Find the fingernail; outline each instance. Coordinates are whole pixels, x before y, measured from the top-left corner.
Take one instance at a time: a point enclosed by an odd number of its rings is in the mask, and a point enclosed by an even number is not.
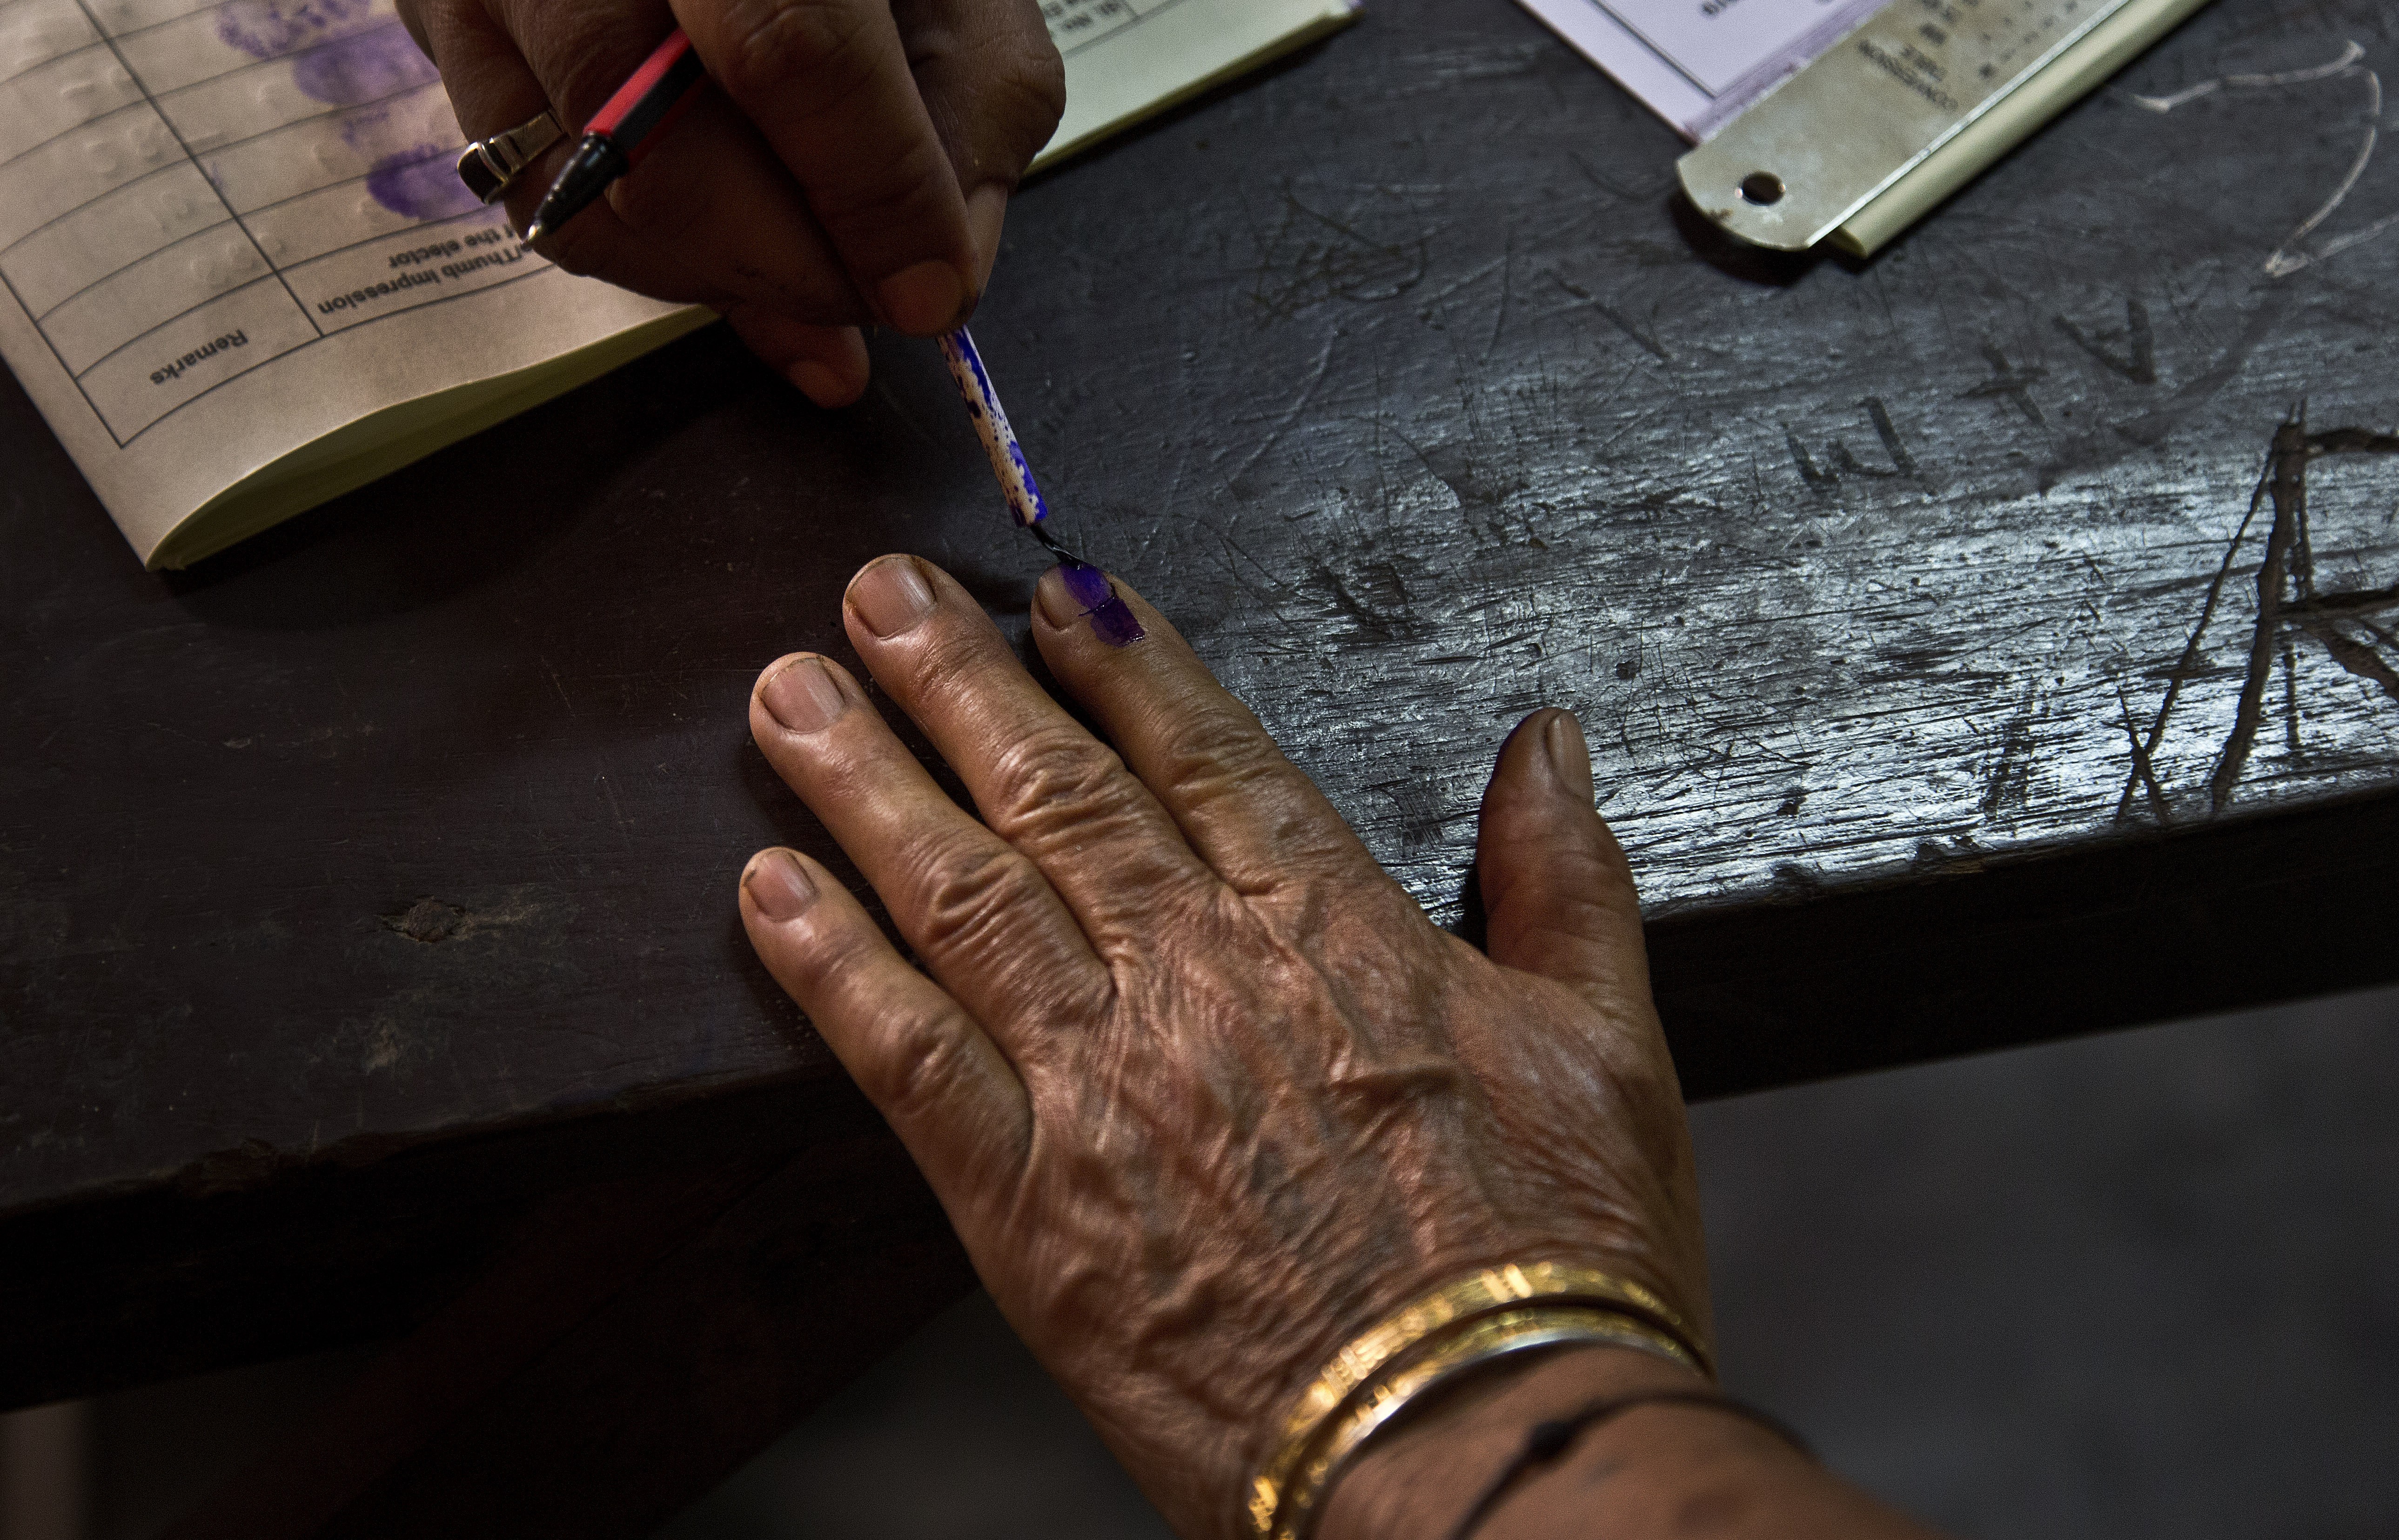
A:
[[[1593,804],[1595,791],[1586,740],[1577,719],[1571,712],[1562,710],[1553,715],[1545,730],[1545,745],[1552,771],[1563,789],[1587,805]]]
[[[1041,596],[1045,617],[1054,626],[1064,627],[1079,616],[1088,617],[1094,636],[1110,646],[1122,647],[1145,637],[1145,630],[1101,569],[1069,558],[1047,574],[1036,593]],[[1043,591],[1051,576],[1058,578],[1056,600]]]
[[[967,286],[958,269],[946,262],[932,259],[911,266],[883,280],[875,291],[885,318],[900,331],[915,335],[930,335],[954,328],[967,296]]]
[[[980,265],[979,291],[988,287],[990,274],[998,253],[1008,198],[1007,190],[995,183],[986,183],[974,191],[967,199],[967,220],[969,231]]]
[[[795,918],[810,905],[818,896],[816,886],[792,852],[779,847],[762,852],[753,858],[741,881],[758,910],[770,921],[784,922]]]
[[[851,393],[843,378],[830,367],[811,359],[800,359],[790,367],[788,376],[792,384],[820,407],[833,408],[849,404]]]
[[[767,679],[760,689],[760,699],[776,721],[790,731],[805,734],[820,731],[832,723],[847,707],[846,698],[820,658],[805,655],[790,663]]]
[[[1064,628],[1071,625],[1082,613],[1081,607],[1076,603],[1067,590],[1064,567],[1053,567],[1043,574],[1037,584],[1036,601],[1045,623],[1054,628]]]
[[[891,639],[912,628],[934,605],[934,595],[912,559],[903,556],[886,558],[869,565],[853,581],[849,595],[871,631],[880,639]]]

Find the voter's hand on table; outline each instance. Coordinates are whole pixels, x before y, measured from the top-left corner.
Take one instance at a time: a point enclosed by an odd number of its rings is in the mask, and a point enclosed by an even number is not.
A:
[[[1007,200],[1064,108],[1064,72],[1035,0],[398,0],[402,20],[439,69],[468,137],[496,135],[553,108],[568,133],[512,183],[507,200],[520,228],[569,154],[581,126],[677,24],[685,29],[714,84],[610,195],[541,244],[559,265],[662,298],[721,309],[752,350],[822,406],[847,403],[864,391],[868,370],[861,324],[928,336],[962,323],[980,296],[996,257]]]
[[[1572,715],[1538,711],[1507,738],[1482,805],[1476,863],[1489,935],[1483,950],[1436,927],[1157,610],[1117,586],[1138,625],[1096,626],[1059,569],[1040,580],[1030,629],[1049,670],[1108,739],[1099,739],[1038,685],[971,595],[930,563],[898,555],[865,567],[847,592],[846,630],[884,696],[912,718],[965,784],[976,813],[962,810],[896,736],[859,681],[829,658],[793,654],[762,674],[749,707],[753,738],[879,895],[919,971],[825,866],[779,847],[757,854],[744,871],[739,909],[758,952],[907,1144],[1001,1309],[1183,1536],[1226,1538],[1298,1391],[1347,1340],[1393,1307],[1470,1270],[1548,1261],[1597,1268],[1650,1290],[1704,1339],[1709,1313],[1701,1221],[1681,1096],[1648,990],[1639,909],[1628,863],[1596,812],[1584,739]],[[1499,1461],[1531,1421],[1593,1395],[1705,1388],[1691,1368],[1643,1352],[1601,1345],[1480,1379],[1424,1448],[1384,1442],[1333,1493],[1321,1540],[1443,1533]],[[1659,1404],[1622,1431],[1671,1441],[1640,1491],[1652,1506],[1737,1479],[1782,1534],[1874,1534],[1894,1520],[1752,1425],[1706,1408]],[[1592,1533],[1572,1488],[1558,1533]]]

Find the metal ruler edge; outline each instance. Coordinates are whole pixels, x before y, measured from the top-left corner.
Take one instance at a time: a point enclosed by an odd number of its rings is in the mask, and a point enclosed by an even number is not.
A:
[[[1676,164],[1683,189],[1701,214],[1743,240],[1773,250],[1801,250],[1829,237],[1837,249],[1864,257],[1881,246],[2205,4],[2207,0],[2128,0],[2090,7],[2096,14],[2001,87],[1939,122],[1913,102],[1872,119],[1860,116],[1860,58],[1896,76],[1887,61],[1892,40],[1910,47],[1899,32],[1936,7],[1926,0],[1894,0]],[[1896,86],[1869,71],[1871,86],[1928,93],[1904,78]],[[2065,10],[2081,9],[2089,0],[2067,0]]]

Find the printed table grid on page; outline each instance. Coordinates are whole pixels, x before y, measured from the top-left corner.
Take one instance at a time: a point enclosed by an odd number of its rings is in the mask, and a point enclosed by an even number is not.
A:
[[[384,0],[11,0],[0,6],[0,278],[119,445],[225,381],[337,331],[540,271],[495,209],[483,209],[458,182],[451,166],[464,141],[434,71]]]

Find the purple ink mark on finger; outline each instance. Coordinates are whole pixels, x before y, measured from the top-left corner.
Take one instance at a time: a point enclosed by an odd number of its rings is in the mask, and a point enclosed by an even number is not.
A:
[[[259,60],[278,57],[324,41],[351,28],[370,14],[373,0],[230,0],[219,7],[215,21],[216,34],[224,43]]]
[[[1101,569],[1070,558],[1061,563],[1062,575],[1069,593],[1086,614],[1117,600],[1112,587]]]
[[[336,105],[352,105],[375,101],[438,79],[438,71],[397,20],[317,46],[299,55],[292,62],[292,78],[298,88],[314,100]]]
[[[479,198],[454,174],[454,150],[426,144],[377,159],[367,176],[366,186],[375,201],[391,211],[418,220],[441,219],[481,208]]]
[[[1110,646],[1120,647],[1145,637],[1145,628],[1100,569],[1070,558],[1061,563],[1060,572],[1069,593],[1083,609],[1096,637]]]

